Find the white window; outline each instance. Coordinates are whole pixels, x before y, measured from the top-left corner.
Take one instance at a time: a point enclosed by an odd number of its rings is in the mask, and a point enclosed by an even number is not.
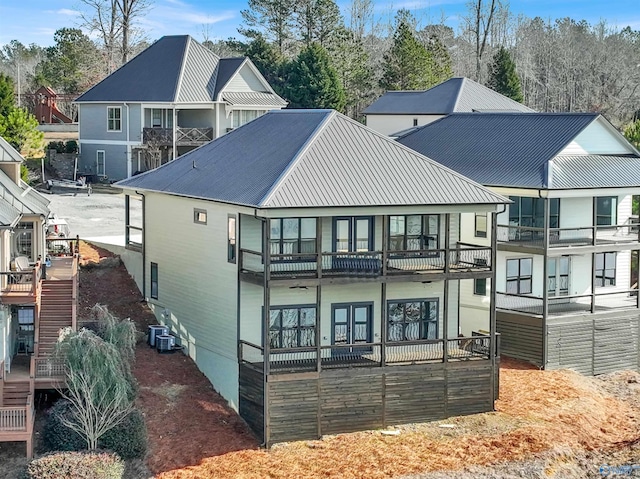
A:
[[[233,110],[233,129],[240,126],[260,116],[265,113],[263,110]]]
[[[152,109],[152,127],[157,128],[158,128],[162,127],[162,116],[163,110],[159,109]]]
[[[122,124],[121,107],[108,107],[108,125],[107,130],[110,131],[118,132],[122,130]]]
[[[96,155],[96,174],[99,176],[106,176],[105,171],[105,151],[103,150],[97,150]]]

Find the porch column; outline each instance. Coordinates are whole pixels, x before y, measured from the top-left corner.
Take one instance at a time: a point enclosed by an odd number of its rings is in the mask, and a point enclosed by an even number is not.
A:
[[[550,216],[549,197],[544,197],[544,226],[543,249],[543,295],[542,328],[542,365],[544,369],[546,367],[548,353],[547,334],[547,322],[549,311],[548,278],[548,259]]]
[[[270,300],[269,280],[270,272],[270,226],[267,218],[262,218],[262,256],[264,268],[263,277],[263,329],[264,333],[263,338],[263,388],[264,408],[263,412],[264,424],[264,441],[267,446],[270,444],[269,409],[269,400],[268,379],[270,367],[270,342],[269,338]]]
[[[316,265],[317,270],[316,272],[318,280],[322,277],[322,259],[323,261],[322,252],[322,217],[317,217],[316,220]]]
[[[636,249],[637,263],[637,270],[638,274],[637,283],[637,308],[640,309],[640,249],[638,249],[637,251]],[[639,236],[640,234],[640,226],[639,228]]]
[[[445,217],[445,256],[444,260],[445,262],[444,266],[445,276],[443,292],[444,299],[443,304],[443,332],[442,336],[443,342],[443,362],[448,362],[448,338],[449,316],[448,318],[449,310],[449,277],[448,275],[450,271],[450,235],[451,227],[450,223],[451,219],[451,215],[448,213],[444,215]]]
[[[173,131],[172,134],[172,160],[176,160],[175,159],[177,155],[177,145],[176,141],[177,131],[177,116],[175,106],[172,109],[172,113],[173,117],[172,126]]]
[[[130,227],[129,229],[130,221],[130,195],[126,193],[125,198],[125,247],[129,245],[130,239]]]
[[[492,408],[496,399],[496,378],[497,356],[496,315],[496,306],[497,290],[496,285],[497,269],[496,265],[497,259],[497,218],[498,212],[491,212],[491,227],[490,231],[491,237],[491,256],[490,260],[491,268],[491,276],[490,281],[491,285],[490,292],[489,318],[490,322],[489,328],[490,334],[490,353],[491,371],[490,384],[491,388]]]
[[[591,304],[590,311],[592,314],[595,313],[596,298],[596,254],[595,252],[591,254],[592,271],[591,272]],[[597,228],[596,229],[597,221],[597,199],[594,197],[592,201],[592,236],[593,234],[592,243],[595,247],[596,242]]]
[[[321,286],[319,283],[316,288],[316,332],[315,336],[316,356],[316,369],[318,373],[321,371],[321,362],[322,358],[321,356],[322,352],[321,345],[322,332],[321,325]]]
[[[389,238],[389,215],[383,215],[382,218],[382,276],[386,278],[387,272],[387,265]]]
[[[386,366],[386,351],[387,329],[387,307],[386,303],[387,299],[387,284],[383,281],[381,284],[381,323],[380,327],[381,361],[381,366]]]

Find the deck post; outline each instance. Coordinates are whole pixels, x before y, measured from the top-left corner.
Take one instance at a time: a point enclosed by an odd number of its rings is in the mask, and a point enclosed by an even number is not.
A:
[[[451,229],[450,226],[451,216],[448,212],[445,216],[445,274],[448,276],[445,276],[443,292],[443,330],[442,334],[443,342],[443,362],[448,363],[448,342],[449,312],[449,278],[448,274],[450,271],[450,233]]]
[[[125,194],[125,248],[130,242],[130,227],[129,229],[130,223],[130,195],[126,194]],[[127,127],[128,129],[128,124]]]
[[[386,351],[387,329],[387,325],[388,317],[387,319],[388,310],[386,302],[387,302],[387,286],[386,282],[381,282],[381,323],[380,327],[381,361],[380,363],[381,367],[386,366]]]
[[[322,218],[317,216],[316,221],[316,264],[317,270],[316,274],[318,279],[321,279],[322,275],[322,259],[323,261],[322,252]]]
[[[264,409],[263,415],[264,419],[264,443],[266,447],[270,447],[269,404],[269,386],[268,379],[270,371],[270,341],[269,337],[270,315],[270,291],[269,287],[270,275],[270,224],[268,219],[262,218],[263,237],[262,246],[262,256],[264,268],[263,281],[263,329],[264,333],[263,338],[263,361]]]
[[[319,283],[316,288],[316,330],[315,334],[316,356],[316,370],[319,374],[321,370],[321,356],[322,352],[321,333],[321,286]]]
[[[447,275],[450,271],[450,232],[451,228],[450,221],[450,216],[451,216],[448,212],[445,216],[445,246],[444,271]]]
[[[595,252],[591,254],[592,267],[591,276],[591,306],[590,311],[592,314],[595,313],[596,301],[596,254]],[[594,197],[592,203],[592,236],[593,234],[592,244],[595,245],[596,243],[597,227],[596,229],[597,221],[597,199],[598,198]]]
[[[549,197],[544,197],[544,220],[543,255],[543,293],[542,332],[543,336],[542,341],[542,367],[546,369],[548,354],[548,344],[547,337],[548,335],[547,326],[549,310],[548,273],[548,253],[550,237],[549,238],[550,228],[550,212]]]
[[[498,212],[491,212],[491,255],[490,259],[491,269],[490,305],[489,310],[490,315],[489,319],[490,323],[489,327],[490,337],[490,351],[491,373],[490,380],[492,408],[495,409],[495,400],[497,399],[496,388],[496,374],[500,374],[496,364],[498,352],[496,322],[496,302],[497,296],[496,285],[497,267],[496,269],[497,246],[497,218]]]
[[[389,231],[389,215],[383,215],[382,218],[382,276],[386,277],[387,273],[388,261]]]

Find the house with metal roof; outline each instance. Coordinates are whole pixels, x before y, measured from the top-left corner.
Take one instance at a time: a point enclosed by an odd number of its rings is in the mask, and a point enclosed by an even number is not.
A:
[[[77,257],[73,257],[75,240],[57,237],[51,241],[46,236],[47,219],[49,215],[49,201],[21,180],[20,168],[24,158],[0,136],[0,441],[26,441],[27,456],[31,458],[33,451],[34,392],[38,389],[50,389],[60,386],[64,380],[63,364],[51,357],[60,327],[75,327],[75,306],[77,283]],[[54,247],[57,257],[45,262],[47,255],[51,252]],[[66,257],[62,256],[64,248],[70,254]]]
[[[585,374],[599,374],[621,369],[640,369],[640,298],[638,294],[638,262],[640,241],[637,211],[632,215],[633,195],[640,195],[640,153],[603,117],[596,113],[456,113],[399,137],[399,142],[510,198],[512,202],[497,217],[497,301],[497,329],[501,336],[501,350],[503,354],[527,360],[547,369],[571,368]],[[461,311],[489,315],[489,299],[482,280],[466,284],[461,291]],[[461,221],[462,237],[469,240],[491,241],[484,215],[463,215]]]
[[[498,354],[493,317],[481,322],[460,313],[458,297],[461,281],[481,279],[490,283],[494,273],[496,244],[480,245],[460,241],[460,214],[480,214],[491,218],[508,199],[332,110],[275,110],[163,166],[117,183],[125,192],[127,205],[137,197],[142,201],[144,225],[126,225],[126,239],[142,234],[142,245],[128,241],[128,248],[140,251],[144,296],[160,322],[170,328],[179,343],[219,391],[268,445],[276,442],[492,410],[498,389]]]
[[[104,178],[114,180],[130,177],[133,173],[154,168],[231,130],[270,110],[283,108],[287,103],[275,93],[268,83],[248,58],[220,58],[188,35],[163,37],[75,100],[79,107],[79,172],[93,180]]]
[[[366,125],[375,130],[386,135],[395,136],[399,132],[430,123],[446,115],[457,112],[484,112],[493,111],[534,112],[530,108],[507,97],[470,79],[463,77],[455,77],[424,91],[389,91],[384,94],[363,111],[366,118]]]

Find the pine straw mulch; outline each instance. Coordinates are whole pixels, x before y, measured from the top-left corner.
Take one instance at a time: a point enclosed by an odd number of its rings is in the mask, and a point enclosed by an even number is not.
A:
[[[379,430],[330,436],[317,441],[304,441],[277,445],[269,451],[260,450],[245,425],[213,389],[191,360],[179,354],[159,355],[143,345],[138,348],[135,373],[140,383],[140,405],[145,414],[150,440],[149,468],[160,479],[224,478],[245,479],[325,478],[366,479],[388,478],[437,470],[454,471],[471,464],[482,466],[529,458],[560,447],[580,452],[620,447],[640,439],[640,410],[615,397],[595,379],[587,378],[570,371],[540,371],[523,363],[506,359],[501,364],[500,399],[496,404],[496,412],[450,419],[436,423],[402,426],[398,436],[383,435]],[[123,266],[105,269],[95,268],[81,273],[81,298],[84,304],[104,303],[116,314],[134,319],[142,327],[155,321]],[[449,427],[438,427],[445,422]]]

